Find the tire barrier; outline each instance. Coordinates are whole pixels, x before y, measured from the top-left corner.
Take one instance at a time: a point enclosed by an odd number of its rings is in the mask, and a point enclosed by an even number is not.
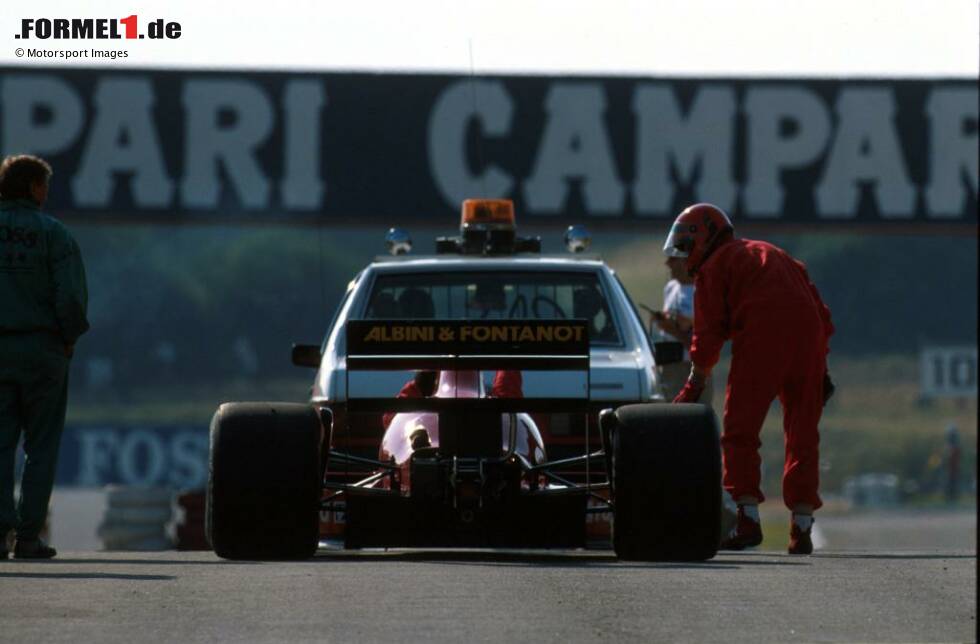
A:
[[[884,473],[868,473],[849,478],[844,482],[843,491],[844,495],[853,507],[874,508],[892,508],[898,506],[901,500],[900,493],[899,478],[896,474]]]
[[[181,551],[202,550],[212,550],[206,539],[205,528],[205,516],[206,494],[204,489],[186,491],[178,495],[177,504],[182,513],[176,527],[176,548]]]
[[[102,540],[104,550],[129,551],[151,551],[172,549],[173,544],[166,534],[166,528],[172,517],[172,492],[168,487],[124,486],[111,485],[106,487],[107,508],[103,521],[98,529],[98,535]]]

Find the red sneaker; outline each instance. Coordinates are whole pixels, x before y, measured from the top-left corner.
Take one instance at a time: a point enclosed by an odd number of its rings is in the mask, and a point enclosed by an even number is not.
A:
[[[738,510],[736,526],[728,536],[723,540],[719,546],[719,550],[742,550],[748,547],[755,547],[762,543],[763,537],[760,523],[754,520],[746,515],[742,506],[738,506]]]
[[[812,523],[810,528],[804,531],[793,521],[791,525],[790,540],[788,548],[788,553],[792,555],[808,555],[813,553],[813,545],[811,537]]]

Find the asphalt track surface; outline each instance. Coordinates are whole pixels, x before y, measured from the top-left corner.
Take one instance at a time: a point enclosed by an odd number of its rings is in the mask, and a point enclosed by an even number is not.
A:
[[[0,640],[21,642],[350,641],[542,642],[595,641],[795,641],[976,641],[976,550],[907,552],[825,551],[810,557],[793,557],[780,553],[728,553],[702,564],[648,564],[619,562],[609,552],[507,553],[488,551],[323,552],[309,562],[226,562],[209,553],[134,553],[64,552],[51,562],[0,561]]]

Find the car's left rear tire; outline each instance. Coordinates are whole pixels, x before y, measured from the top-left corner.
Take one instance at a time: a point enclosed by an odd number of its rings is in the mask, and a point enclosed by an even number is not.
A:
[[[305,559],[313,556],[318,546],[319,528],[319,505],[322,486],[320,456],[323,431],[316,411],[309,405],[290,403],[225,403],[216,411],[211,424],[210,474],[208,483],[205,522],[208,541],[218,556],[229,559]]]

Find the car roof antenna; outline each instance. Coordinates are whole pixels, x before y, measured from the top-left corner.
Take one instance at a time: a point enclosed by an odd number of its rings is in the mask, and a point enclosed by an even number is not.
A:
[[[473,105],[473,113],[476,114],[478,106],[477,97],[477,87],[473,47],[473,40],[470,36],[468,39],[468,48],[470,68],[470,77],[471,93]],[[481,169],[480,181],[481,183],[481,197],[486,198],[492,196],[487,194],[486,185],[486,176],[483,150],[483,141],[482,137],[477,137],[477,153],[478,165]]]

